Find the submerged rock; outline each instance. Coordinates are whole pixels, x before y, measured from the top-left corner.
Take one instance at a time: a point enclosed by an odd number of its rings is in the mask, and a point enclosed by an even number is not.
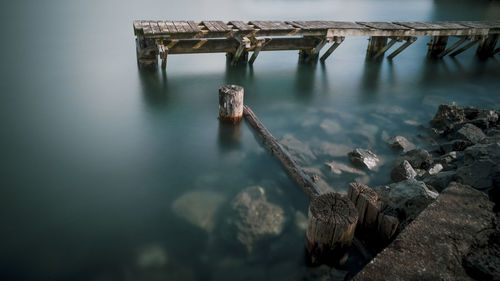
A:
[[[392,182],[398,182],[409,179],[417,177],[417,173],[410,164],[407,160],[405,160],[398,165],[393,168],[391,172],[391,178]]]
[[[168,256],[164,248],[158,245],[150,245],[141,248],[138,252],[136,264],[139,268],[153,268],[162,267],[166,265],[168,261]]]
[[[365,175],[367,174],[363,171],[359,169],[354,168],[343,163],[342,163],[335,161],[331,161],[324,164],[329,167],[334,174],[340,175],[345,172],[346,173],[348,173],[360,175]]]
[[[326,142],[322,142],[319,146],[319,148],[315,149],[314,152],[319,155],[324,155],[332,157],[339,157],[344,156],[353,149],[349,147],[349,146],[341,144]]]
[[[399,151],[404,151],[404,152],[412,150],[415,148],[415,145],[407,140],[405,137],[401,136],[397,136],[390,138],[388,141],[388,143],[392,149]]]
[[[249,252],[253,250],[255,242],[268,238],[277,236],[282,233],[285,221],[284,212],[282,208],[267,201],[264,189],[259,186],[253,186],[245,189],[236,196],[232,203],[232,207],[235,216],[231,222],[234,226],[236,230],[236,237],[238,241],[246,247]]]
[[[370,170],[376,170],[380,164],[380,158],[374,153],[369,150],[363,149],[359,149],[359,148],[354,150],[348,154],[349,158],[349,159],[353,165],[360,167],[366,168]]]
[[[174,202],[172,206],[172,211],[178,216],[185,219],[192,224],[208,232],[212,231],[214,227],[214,215],[221,204],[225,201],[225,197],[220,194],[210,191],[195,191],[186,193],[176,200]]]
[[[312,160],[316,159],[316,157],[314,153],[313,153],[308,145],[300,141],[291,135],[290,134],[286,134],[280,142],[288,151],[292,156],[296,158],[299,162],[303,164],[307,164],[311,163]]]
[[[305,215],[301,212],[300,211],[296,211],[295,214],[295,223],[298,229],[302,231],[305,231],[307,228],[307,219],[306,215]]]
[[[320,126],[326,133],[330,134],[334,134],[340,132],[342,129],[339,123],[334,120],[330,119],[325,119],[325,120],[321,122]]]
[[[423,209],[437,198],[438,193],[432,191],[426,186],[424,182],[413,179],[409,179],[407,180],[392,184],[388,186],[376,187],[375,190],[378,194],[381,201],[397,211],[401,214],[403,218],[410,219],[414,219]]]

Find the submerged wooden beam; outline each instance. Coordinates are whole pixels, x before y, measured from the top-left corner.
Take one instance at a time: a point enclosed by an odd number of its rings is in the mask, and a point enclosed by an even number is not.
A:
[[[244,106],[243,114],[246,120],[260,137],[264,144],[270,151],[280,162],[287,172],[292,178],[303,190],[308,196],[313,197],[319,194],[319,190],[308,175],[304,173],[301,168],[287,151],[283,147],[276,138],[272,135],[248,106]]]

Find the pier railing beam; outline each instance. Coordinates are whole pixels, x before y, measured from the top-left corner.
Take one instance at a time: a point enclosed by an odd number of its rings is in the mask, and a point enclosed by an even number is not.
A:
[[[451,46],[445,50],[441,53],[437,55],[437,58],[441,58],[445,56],[449,53],[456,49],[458,47],[464,42],[470,38],[466,37],[463,37]]]
[[[427,57],[432,58],[439,58],[439,54],[441,54],[446,48],[448,40],[448,36],[434,36],[428,44],[428,48]]]
[[[476,44],[480,42],[484,38],[475,38],[477,39],[473,39],[473,41],[467,44],[461,48],[450,54],[451,57],[454,57],[459,54],[467,50]]]
[[[496,50],[495,49],[499,36],[499,34],[490,34],[484,41],[479,44],[481,45],[479,45],[476,53],[479,58],[484,59],[485,59],[494,55]]]
[[[320,61],[323,62],[333,53],[340,44],[344,41],[345,37],[341,36],[343,37],[334,37],[334,42],[332,46],[330,46],[328,50],[321,56]]]
[[[417,37],[409,37],[411,38],[407,38],[405,43],[402,45],[388,56],[387,58],[391,60],[400,53],[412,44],[417,40]]]
[[[366,57],[368,59],[373,59],[377,53],[381,50],[387,45],[387,41],[388,37],[384,36],[372,36],[369,38],[369,42],[367,50]]]

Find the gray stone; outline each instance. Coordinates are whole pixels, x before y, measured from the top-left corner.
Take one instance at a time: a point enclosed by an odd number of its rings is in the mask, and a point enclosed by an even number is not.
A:
[[[414,169],[427,169],[433,162],[432,156],[430,155],[428,151],[421,149],[414,149],[400,156],[395,160],[394,165],[398,165],[400,164],[405,160],[407,160],[411,165]]]
[[[465,113],[463,108],[459,107],[455,104],[449,105],[443,104],[440,105],[436,114],[430,123],[434,128],[441,130],[447,131],[451,130],[456,123],[463,123],[466,119]]]
[[[448,153],[452,151],[462,151],[473,144],[472,142],[465,140],[451,140],[453,141],[442,143],[440,146],[442,152],[444,153]]]
[[[494,187],[494,179],[500,175],[500,167],[498,166],[498,162],[495,162],[490,159],[479,159],[472,163],[458,168],[456,173],[457,181],[465,184],[470,185],[480,190],[487,191]]]
[[[464,257],[463,261],[464,267],[469,275],[473,277],[477,280],[500,280],[500,246],[495,246],[478,250],[471,253]]]
[[[438,198],[435,203],[422,212],[419,217],[403,230],[389,246],[380,253],[359,273],[354,277],[354,281],[383,280],[473,280],[466,272],[462,266],[462,256],[467,253],[474,243],[477,235],[485,230],[492,228],[492,222],[494,215],[491,211],[493,205],[484,194],[469,187],[458,184],[451,184]]]
[[[428,187],[431,186],[436,190],[440,192],[446,188],[452,181],[456,180],[456,172],[454,171],[444,171],[427,177],[423,180],[424,182]]]
[[[245,189],[236,196],[232,203],[232,207],[235,217],[229,222],[235,227],[237,240],[245,246],[250,253],[254,249],[254,243],[264,239],[278,236],[282,233],[285,221],[284,212],[282,208],[267,201],[264,189],[259,186],[253,186]]]
[[[388,143],[392,149],[399,151],[403,151],[406,152],[414,149],[415,147],[415,145],[407,140],[405,137],[401,136],[397,136],[390,138],[388,141]]]
[[[214,215],[221,204],[225,201],[225,197],[221,194],[210,191],[195,191],[186,193],[173,202],[172,207],[172,211],[178,216],[185,219],[192,224],[208,232],[212,231],[214,227]]]
[[[334,174],[340,175],[343,173],[347,173],[361,175],[365,175],[367,174],[363,171],[340,162],[334,161],[331,161],[324,164],[329,167]]]
[[[314,146],[314,152],[319,155],[323,155],[333,157],[339,157],[344,156],[353,149],[343,144],[339,144],[327,142],[320,142],[322,143],[318,146]]]
[[[424,182],[413,179],[409,179],[404,181],[381,187],[376,187],[375,190],[378,194],[381,201],[398,211],[402,216],[408,220],[414,219],[425,207],[434,201],[438,194],[428,189]]]
[[[394,167],[391,172],[391,178],[392,182],[398,182],[409,179],[414,178],[417,176],[417,172],[415,171],[407,160],[404,160],[402,163]]]
[[[437,164],[433,164],[429,170],[427,171],[429,175],[434,175],[442,171],[443,169],[443,168],[442,164],[438,163]]]
[[[486,136],[481,129],[474,125],[469,123],[466,123],[458,128],[455,132],[451,134],[451,137],[455,139],[459,139],[463,140],[468,141],[474,144],[477,143],[486,137]]]
[[[366,168],[370,170],[376,170],[380,164],[380,158],[375,154],[369,150],[361,149],[360,150],[359,148],[354,150],[348,154],[349,158],[349,159],[353,165],[360,167]]]

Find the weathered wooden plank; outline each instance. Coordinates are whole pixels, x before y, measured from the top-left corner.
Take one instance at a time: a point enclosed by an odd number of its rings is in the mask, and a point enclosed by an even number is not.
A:
[[[182,26],[182,22],[178,21],[174,21],[173,23],[177,30],[177,32],[184,33],[186,32],[183,25]]]
[[[178,32],[176,27],[173,21],[166,21],[165,23],[170,33],[176,33]]]
[[[386,22],[356,22],[359,24],[367,26],[371,28],[374,28],[384,30],[405,30],[409,29],[408,27],[399,25],[394,23]]]
[[[141,21],[142,28],[144,35],[152,34],[152,29],[151,29],[149,21]]]
[[[192,31],[196,33],[201,32],[201,30],[199,26],[193,21],[187,21],[187,22],[190,26],[192,30]]]
[[[456,22],[393,22],[396,24],[411,28],[411,29],[420,30],[447,30],[452,29],[457,30],[470,29],[470,27],[462,25]]]
[[[218,32],[223,31],[219,29],[213,22],[214,21],[203,21],[202,24],[211,32]]]
[[[281,21],[252,21],[251,24],[262,30],[290,30],[290,31],[294,29],[295,28],[291,25]]]
[[[246,23],[242,21],[230,21],[229,23],[231,24],[239,30],[242,31],[250,31],[255,29]]]

